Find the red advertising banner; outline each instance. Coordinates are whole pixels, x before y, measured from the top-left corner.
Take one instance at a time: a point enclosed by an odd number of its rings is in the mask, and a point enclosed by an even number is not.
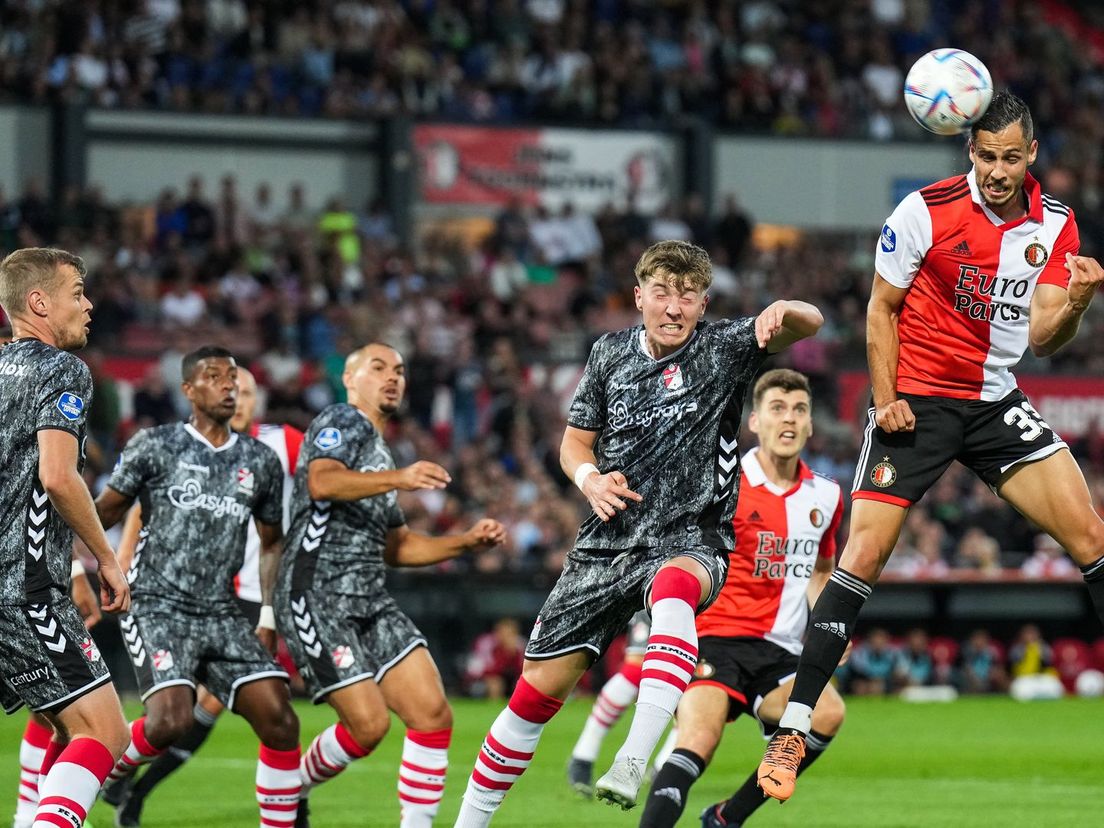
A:
[[[1079,376],[1017,375],[1018,384],[1045,421],[1064,438],[1080,438],[1094,429],[1104,430],[1104,379]],[[846,372],[838,376],[837,417],[859,429],[865,425],[870,396],[869,376],[861,372]]]
[[[629,198],[642,211],[655,212],[678,193],[678,141],[663,133],[567,129],[527,129],[425,124],[414,128],[414,142],[419,162],[421,198],[428,204],[503,205],[516,197],[529,206],[540,204],[555,210],[569,202],[582,211],[594,212],[610,201],[622,206]]]

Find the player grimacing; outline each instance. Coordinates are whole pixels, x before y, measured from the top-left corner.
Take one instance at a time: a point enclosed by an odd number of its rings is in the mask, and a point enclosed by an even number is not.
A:
[[[582,525],[562,573],[538,617],[527,648],[523,674],[507,706],[493,724],[478,754],[456,825],[461,828],[486,825],[530,761],[542,731],[582,675],[639,608],[651,608],[652,627],[642,667],[641,690],[628,737],[610,770],[596,783],[597,796],[626,808],[634,806],[647,760],[670,719],[698,660],[694,615],[713,601],[724,582],[739,475],[738,435],[745,392],[765,356],[817,331],[823,321],[818,309],[804,302],[777,301],[753,319],[703,321],[713,271],[706,252],[681,240],[654,243],[637,261],[635,299],[644,324],[602,336],[595,344],[572,403],[561,448],[561,467],[585,495],[594,513]]]
[[[328,702],[340,720],[315,737],[302,759],[301,772],[304,794],[296,827],[305,823],[309,789],[336,776],[352,762],[369,754],[387,733],[393,711],[406,726],[398,784],[402,828],[429,828],[443,796],[453,715],[437,669],[421,633],[384,588],[386,566],[425,566],[503,542],[506,533],[498,520],[482,519],[460,535],[433,537],[410,531],[397,501],[397,490],[442,489],[451,479],[443,467],[425,460],[397,470],[383,434],[387,421],[400,407],[407,384],[402,356],[388,345],[373,342],[348,355],[343,376],[349,402],[329,406],[314,419],[305,437],[292,500],[292,525],[279,575],[276,607],[281,631],[316,703]]]
[[[876,252],[876,271],[867,317],[867,348],[874,399],[854,483],[849,538],[837,568],[814,608],[792,695],[758,772],[763,792],[782,801],[792,795],[815,702],[841,659],[863,605],[895,545],[908,512],[955,458],[970,468],[1023,515],[1054,537],[1080,566],[1098,614],[1104,618],[1104,524],[1094,510],[1085,480],[1067,447],[1018,390],[1011,371],[1028,346],[1037,356],[1051,355],[1072,339],[1104,276],[1097,260],[1078,256],[1079,238],[1072,210],[1046,194],[1027,170],[1038,152],[1030,111],[1016,96],[1001,91],[972,129],[969,147],[973,168],[967,175],[942,181],[906,196],[886,223]]]
[[[755,384],[749,426],[760,442],[743,457],[739,499],[734,522],[737,543],[731,555],[728,576],[717,602],[697,618],[700,654],[697,672],[679,703],[675,746],[653,781],[640,823],[641,828],[673,828],[681,815],[691,787],[709,764],[720,742],[726,724],[745,712],[757,718],[765,734],[774,731],[788,698],[805,631],[809,607],[823,589],[835,566],[836,540],[843,509],[840,485],[812,472],[799,457],[812,431],[811,393],[807,378],[794,370],[778,369],[764,373]],[[709,806],[702,814],[702,828],[738,828],[765,801],[754,771],[729,800]],[[824,753],[844,721],[844,702],[832,685],[827,686],[815,707],[808,752],[801,767],[802,772]]]
[[[88,368],[70,352],[86,345],[92,305],[84,293],[85,266],[80,258],[60,249],[24,248],[0,260],[0,303],[11,322],[15,339],[0,350],[0,544],[0,564],[6,574],[0,590],[0,703],[8,714],[24,705],[47,716],[55,730],[53,765],[42,764],[33,827],[42,828],[84,820],[104,779],[126,747],[128,731],[108,669],[68,595],[74,533],[84,542],[98,561],[103,609],[112,613],[128,610],[131,593],[96,516],[92,498],[81,475],[92,383]]]

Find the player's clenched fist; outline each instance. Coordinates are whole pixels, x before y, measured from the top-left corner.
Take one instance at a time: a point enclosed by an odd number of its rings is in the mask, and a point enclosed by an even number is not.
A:
[[[877,426],[887,433],[893,433],[901,431],[912,432],[915,428],[916,419],[908,402],[899,399],[882,406],[877,406],[875,417]]]
[[[126,612],[130,609],[131,597],[129,586],[126,579],[118,565],[114,563],[105,564],[101,563],[99,571],[101,605],[103,610],[110,613],[119,613]]]
[[[466,532],[465,546],[468,551],[478,551],[496,546],[504,542],[506,538],[506,529],[499,521],[483,517]]]
[[[592,473],[583,482],[581,489],[595,514],[604,522],[608,522],[618,511],[624,511],[628,506],[628,501],[642,502],[642,496],[629,488],[625,476],[619,471],[614,470],[606,474]]]
[[[1104,280],[1104,270],[1096,259],[1089,257],[1077,256],[1067,253],[1065,265],[1070,274],[1070,279],[1067,291],[1070,303],[1079,310],[1087,308],[1097,289]]]
[[[419,461],[400,470],[399,477],[400,482],[399,488],[409,491],[424,489],[443,489],[451,480],[451,476],[441,465],[428,461]]]

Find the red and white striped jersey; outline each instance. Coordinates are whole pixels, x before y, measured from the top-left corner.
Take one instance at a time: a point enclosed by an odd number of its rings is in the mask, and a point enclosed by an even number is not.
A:
[[[963,399],[1000,400],[1017,386],[1011,370],[1019,361],[1028,343],[1028,314],[1035,285],[1043,283],[1067,287],[1069,276],[1064,266],[1066,252],[1077,254],[1080,239],[1072,210],[1041,191],[1039,183],[1028,173],[1023,186],[1030,206],[1026,217],[1005,223],[983,204],[972,169],[970,173],[941,181],[906,196],[886,222],[876,252],[876,272],[890,284],[909,290],[901,309],[898,326],[900,341],[897,388],[898,392]]]
[[[736,546],[731,554],[727,579],[716,601],[696,619],[698,636],[747,637],[763,638],[795,654],[800,654],[808,614],[807,589],[817,558],[835,558],[837,533],[843,513],[841,485],[811,471],[803,461],[799,463],[799,481],[786,492],[768,480],[757,458],[758,447],[744,454],[737,510],[734,519]]]
[[[290,523],[290,501],[298,458],[304,433],[289,425],[253,425],[250,431],[251,435],[274,450],[279,458],[285,474],[283,493],[283,528],[286,534]],[[257,603],[262,601],[259,571],[260,540],[254,521],[250,520],[244,562],[234,579],[235,592],[240,599]]]

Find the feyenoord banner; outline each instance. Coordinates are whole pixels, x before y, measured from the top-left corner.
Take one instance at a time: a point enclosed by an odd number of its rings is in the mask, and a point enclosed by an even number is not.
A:
[[[675,139],[659,133],[631,131],[597,131],[562,129],[526,129],[444,125],[420,125],[414,128],[414,141],[419,160],[421,198],[431,204],[503,205],[516,197],[529,206],[543,205],[554,210],[571,201],[580,211],[593,212],[609,201],[622,209],[631,196],[639,211],[653,213],[678,193],[678,146]]]
[[[1080,376],[1022,375],[1016,374],[1018,385],[1044,420],[1063,438],[1076,439],[1084,436],[1094,429],[1104,431],[1104,379]],[[865,372],[845,372],[839,376],[837,416],[844,422],[861,427],[865,426],[870,398],[869,378]]]

